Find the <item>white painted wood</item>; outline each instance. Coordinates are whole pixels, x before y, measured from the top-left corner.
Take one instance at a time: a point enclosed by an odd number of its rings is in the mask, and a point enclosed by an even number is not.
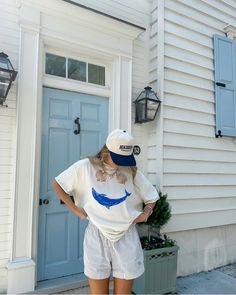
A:
[[[164,145],[169,146],[181,147],[186,148],[204,149],[206,150],[210,153],[212,151],[224,151],[226,155],[228,151],[229,152],[235,152],[235,144],[233,143],[232,142],[231,138],[227,138],[223,141],[220,141],[216,138],[212,136],[213,137],[194,136],[192,135],[178,134],[167,132],[164,135]],[[219,159],[214,159],[217,160]]]
[[[165,105],[169,107],[180,108],[184,110],[188,110],[193,111],[200,112],[204,114],[215,114],[214,102],[205,101],[191,97],[186,97],[182,95],[172,94],[166,92],[165,101]]]
[[[214,119],[213,115],[216,113],[206,113],[198,111],[194,111],[187,109],[179,107],[165,106],[165,109],[164,114],[165,118],[174,120],[179,121],[183,121],[191,123],[198,123],[198,124],[214,126]],[[181,132],[185,132],[184,128]],[[201,128],[200,126],[197,127]]]
[[[175,232],[184,230],[188,230],[202,228],[206,228],[214,226],[219,226],[236,223],[236,210],[234,209],[232,210],[224,210],[210,211],[198,213],[194,213],[178,214],[173,215],[171,219],[167,225],[163,227],[163,231],[168,233],[169,232]]]
[[[150,2],[146,0],[138,0],[134,1],[130,0],[126,1],[120,0],[113,1],[115,0],[74,0],[75,3],[78,3],[92,8],[108,14],[113,16],[135,24],[143,26],[146,25],[145,20],[145,16],[147,17],[149,16],[150,6]]]
[[[0,239],[1,243],[0,258],[0,293],[6,293],[7,287],[7,269],[5,268],[6,262],[10,257],[10,233],[12,229],[11,225],[12,213],[13,183],[15,150],[15,128],[16,100],[16,88],[18,77],[17,77],[8,95],[6,102],[8,108],[0,108]],[[19,34],[19,30],[17,22],[17,10],[14,0],[4,1],[0,1],[0,13],[1,23],[0,27],[1,51],[7,53],[15,69],[18,70],[18,54]],[[2,247],[4,242],[4,250]]]
[[[206,199],[217,198],[218,201],[222,198],[228,198],[226,197],[232,198],[236,195],[235,194],[236,185],[230,186],[225,185],[215,186],[208,185],[200,186],[201,187],[192,185],[190,186],[174,186],[168,187],[168,198],[171,200],[187,200],[198,199],[200,203],[202,199],[203,200]]]
[[[229,210],[236,209],[236,201],[234,197],[229,198],[225,197],[225,198],[218,199],[220,198],[201,199],[199,202],[199,199],[183,200],[171,200],[170,202],[172,209],[172,214],[180,214],[191,213],[196,214],[194,213],[208,212],[222,210]],[[191,212],[188,208],[192,208]]]
[[[164,158],[171,159],[180,159],[185,160],[185,159],[209,161],[224,162],[236,162],[236,156],[235,151],[228,151],[227,154],[224,150],[212,149],[209,152],[209,149],[204,149],[196,147],[188,147],[190,148],[171,145],[167,145],[164,150]]]
[[[178,1],[166,0],[165,26],[166,30],[165,39],[166,44],[165,73],[165,86],[166,102],[164,114],[164,187],[170,198],[173,211],[173,218],[166,228],[167,232],[173,228],[177,229],[176,222],[181,229],[186,229],[219,225],[217,218],[222,218],[222,224],[235,223],[233,215],[235,191],[235,174],[236,170],[235,155],[236,148],[231,138],[223,138],[223,140],[216,140],[215,133],[214,84],[212,35],[217,32],[222,34],[224,25],[231,17],[224,15],[228,8],[222,6],[221,12],[211,5],[208,5],[207,1]],[[218,13],[210,14],[211,10]],[[199,223],[194,222],[199,218]]]
[[[227,37],[232,39],[236,37],[236,26],[228,25],[225,27],[224,26],[224,30],[226,33]]]

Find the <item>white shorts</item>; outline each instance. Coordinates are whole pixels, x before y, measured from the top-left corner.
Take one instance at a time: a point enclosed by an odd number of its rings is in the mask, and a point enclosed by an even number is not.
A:
[[[84,272],[87,277],[93,279],[103,279],[108,278],[111,276],[122,279],[133,279],[138,277],[144,273],[143,252],[137,230],[134,224],[132,225],[121,239],[115,242],[109,240],[100,232],[96,226],[91,223],[90,221],[85,231],[83,246],[84,248]]]

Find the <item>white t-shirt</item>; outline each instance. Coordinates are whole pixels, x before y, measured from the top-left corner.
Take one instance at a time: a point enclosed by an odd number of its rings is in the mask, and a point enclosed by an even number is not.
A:
[[[158,192],[144,175],[138,170],[134,179],[133,178],[130,167],[119,166],[118,171],[107,164],[104,171],[100,167],[92,165],[89,159],[86,158],[75,163],[56,177],[55,178],[58,183],[68,195],[73,195],[76,207],[83,207],[88,215],[88,219],[102,232],[105,237],[112,241],[118,241],[125,233],[131,225],[135,218],[142,213],[143,203],[148,204],[156,201],[159,197]]]

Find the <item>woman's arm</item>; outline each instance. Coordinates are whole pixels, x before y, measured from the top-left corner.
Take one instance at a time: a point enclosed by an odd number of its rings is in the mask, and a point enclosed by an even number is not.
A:
[[[152,214],[154,206],[155,206],[156,202],[152,203],[148,203],[147,206],[146,204],[143,210],[143,214],[142,212],[133,222],[134,223],[146,222],[150,215]]]
[[[57,197],[63,201],[69,209],[70,210],[76,215],[82,219],[85,219],[87,216],[87,214],[83,208],[79,208],[74,204],[69,195],[65,193],[65,192],[57,182],[58,181],[54,180],[52,182],[52,186],[55,192]]]

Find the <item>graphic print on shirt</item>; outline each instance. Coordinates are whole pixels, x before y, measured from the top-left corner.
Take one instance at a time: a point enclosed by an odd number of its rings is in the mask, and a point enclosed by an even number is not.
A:
[[[112,177],[116,176],[116,178],[118,182],[118,183],[125,184],[127,181],[127,176],[118,170],[114,170],[116,171],[110,174],[103,170],[99,169],[96,173],[96,177],[97,181],[105,182],[109,179],[114,178]]]
[[[93,187],[92,190],[92,194],[95,200],[100,204],[106,207],[106,208],[110,209],[111,206],[117,205],[126,200],[126,198],[130,196],[132,194],[128,192],[127,191],[125,188],[125,196],[121,197],[117,199],[109,198],[106,194],[100,193],[98,193]]]

